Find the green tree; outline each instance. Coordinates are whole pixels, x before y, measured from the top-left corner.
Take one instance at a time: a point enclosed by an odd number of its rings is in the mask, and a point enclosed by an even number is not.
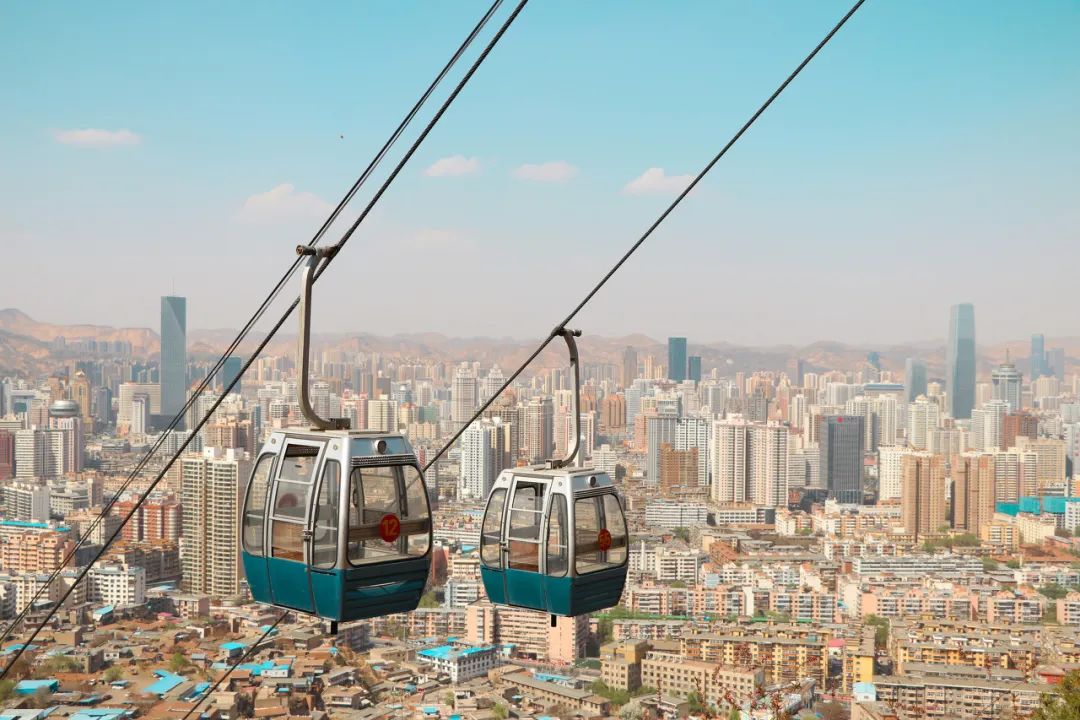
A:
[[[689,542],[690,538],[690,532],[688,528],[684,527],[679,527],[674,529],[673,533],[675,537],[679,538],[685,542]]]
[[[1006,562],[1006,567],[1013,569],[1019,569],[1021,566],[1021,561],[1018,559],[1011,559]]]
[[[435,595],[434,592],[428,592],[423,594],[420,600],[419,605],[420,608],[436,608],[440,606],[440,604]]]
[[[449,691],[444,694],[443,699],[443,703],[452,709],[454,708],[455,704],[455,694],[451,691]]]
[[[864,624],[875,628],[875,645],[878,649],[882,649],[886,647],[888,642],[890,629],[890,621],[886,618],[871,614],[864,617]]]
[[[1055,600],[1063,598],[1068,594],[1069,589],[1066,587],[1056,583],[1051,583],[1039,587],[1038,590],[1041,594],[1050,599]]]
[[[13,679],[0,680],[0,702],[6,701],[12,697],[16,683]]]
[[[691,713],[705,713],[708,709],[704,700],[700,693],[696,691],[692,691],[687,696],[687,701],[689,705],[689,709]]]
[[[508,711],[506,706],[500,703],[496,703],[492,709],[493,714],[496,720],[505,720],[508,716]]]
[[[601,644],[609,642],[613,639],[613,620],[609,617],[602,617],[598,619],[597,631],[598,639]]]
[[[1068,673],[1059,684],[1055,686],[1053,691],[1042,696],[1040,707],[1036,711],[1033,716],[1033,720],[1080,720],[1080,671],[1075,670]]]
[[[742,720],[742,716],[741,711],[737,708],[731,708],[728,716],[728,720]]]
[[[124,675],[124,671],[122,667],[115,665],[113,665],[106,670],[103,676],[104,680],[109,683],[115,682],[121,679]]]
[[[997,562],[991,558],[982,558],[982,564],[984,571],[988,572],[992,572],[998,570],[1000,566],[998,562]]]
[[[177,652],[172,655],[169,662],[169,670],[175,673],[179,673],[189,666],[189,661],[183,653]]]

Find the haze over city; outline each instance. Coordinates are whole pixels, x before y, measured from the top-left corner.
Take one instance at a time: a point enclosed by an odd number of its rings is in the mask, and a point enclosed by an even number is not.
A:
[[[1079,221],[1071,180],[1080,155],[1075,128],[1079,17],[1074,3],[1047,3],[1037,12],[1009,3],[888,3],[852,20],[857,31],[832,46],[725,159],[719,168],[588,309],[581,324],[605,335],[680,333],[743,344],[800,344],[821,340],[882,344],[945,338],[939,310],[957,302],[976,302],[985,319],[980,341],[1025,338],[1033,316],[1049,335],[1078,335],[1069,309]],[[241,5],[55,7],[36,3],[5,8],[0,76],[13,101],[0,126],[0,240],[27,270],[7,277],[0,302],[44,321],[154,327],[153,309],[129,299],[177,292],[192,298],[192,328],[238,328],[289,261],[292,245],[307,240],[481,9],[476,3],[423,7],[413,3],[306,8],[271,4],[253,15]],[[316,314],[325,330],[385,333],[438,331],[453,336],[538,336],[571,307],[577,289],[592,284],[843,11],[841,2],[778,6],[691,2],[678,8],[551,2],[531,7],[452,108],[321,287]],[[510,293],[492,303],[507,273],[522,274],[547,291],[537,302]],[[1017,266],[1038,267],[1038,292],[1014,292]],[[38,293],[40,272],[64,292]]]

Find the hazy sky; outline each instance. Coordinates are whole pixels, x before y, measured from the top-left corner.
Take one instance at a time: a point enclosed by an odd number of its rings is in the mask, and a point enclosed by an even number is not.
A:
[[[881,343],[944,337],[951,302],[975,302],[980,341],[1080,334],[1075,287],[1080,258],[1080,5],[1073,1],[869,2],[590,307],[577,324],[602,336],[635,332],[757,344],[832,339]],[[307,240],[488,4],[484,2],[8,3],[0,5],[0,245],[4,252],[0,307],[17,307],[46,322],[158,326],[159,296],[175,290],[189,298],[189,328],[238,327],[292,259],[292,246]],[[534,0],[317,288],[316,329],[526,336],[546,333],[696,172],[846,10],[846,2],[664,2]]]

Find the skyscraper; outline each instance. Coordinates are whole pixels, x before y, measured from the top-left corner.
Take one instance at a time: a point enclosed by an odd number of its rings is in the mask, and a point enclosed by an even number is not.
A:
[[[1030,364],[1030,373],[1032,382],[1040,377],[1047,374],[1047,365],[1045,349],[1045,338],[1043,334],[1032,334],[1031,339]]]
[[[242,470],[242,452],[230,449],[223,452],[216,450],[205,450],[203,456],[182,459],[181,497],[183,532],[181,563],[183,585],[189,592],[206,594],[217,598],[233,596],[239,592],[238,571],[239,559],[238,510],[241,474],[247,477],[247,472]]]
[[[627,346],[622,353],[622,374],[621,383],[623,388],[629,387],[637,377],[638,369],[638,358],[636,350],[633,347]]]
[[[927,453],[908,453],[902,457],[901,463],[902,469],[901,516],[903,526],[908,533],[920,537],[935,534],[946,524],[946,499],[945,460],[944,456]]]
[[[1010,414],[1017,412],[1021,409],[1021,394],[1022,378],[1021,374],[1014,364],[1006,358],[1006,362],[992,370],[992,383],[993,399],[1008,402]]]
[[[665,413],[648,417],[647,426],[648,447],[646,476],[649,484],[659,483],[660,457],[660,447],[666,443],[674,447],[676,439],[678,422],[678,415]]]
[[[222,369],[221,374],[222,389],[227,387],[235,378],[237,381],[231,392],[239,394],[241,391],[241,383],[239,379],[243,365],[243,359],[237,356],[230,356],[225,359]]]
[[[975,347],[975,322],[973,305],[965,303],[952,306],[950,314],[950,324],[948,344],[946,351],[946,376],[950,415],[956,419],[969,419],[975,403],[975,376],[976,372]]]
[[[161,392],[161,414],[171,418],[180,412],[186,402],[187,396],[186,366],[187,362],[186,349],[186,298],[173,296],[162,296],[161,301],[161,320],[160,325],[161,347],[160,374],[159,381]]]
[[[488,421],[480,421],[470,426],[461,436],[461,455],[458,494],[459,500],[484,498],[494,482],[496,474],[495,448],[493,440],[497,432],[496,428]]]
[[[687,348],[687,339],[684,337],[669,337],[668,344],[668,378],[673,381],[680,382],[684,381],[687,376],[688,359]]]
[[[451,419],[454,428],[458,429],[468,421],[476,409],[478,393],[477,380],[476,376],[468,363],[462,363],[455,372],[451,389]]]
[[[688,379],[696,382],[700,382],[702,377],[702,359],[700,355],[688,356]]]
[[[554,446],[554,410],[551,398],[537,398],[531,399],[525,409],[524,434],[524,442],[526,453],[530,463],[540,463],[552,457]]]
[[[829,496],[842,503],[859,504],[863,499],[862,478],[865,427],[863,417],[838,415],[822,417],[819,428],[820,472],[824,478]]]
[[[921,395],[927,395],[927,368],[923,361],[912,358],[907,358],[905,364],[905,391],[907,402],[912,402]]]

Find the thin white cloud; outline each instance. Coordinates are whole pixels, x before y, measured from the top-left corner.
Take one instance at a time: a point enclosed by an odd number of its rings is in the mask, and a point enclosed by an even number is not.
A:
[[[630,182],[623,188],[623,192],[630,194],[676,194],[684,190],[693,179],[692,175],[667,175],[663,168],[652,167]]]
[[[555,183],[568,182],[578,175],[579,169],[566,161],[552,161],[538,164],[524,164],[515,169],[512,174],[517,178],[531,181]]]
[[[442,177],[467,175],[477,172],[480,167],[479,159],[475,157],[466,157],[462,155],[455,155],[439,159],[424,171],[425,175],[431,177]]]
[[[330,203],[310,192],[297,192],[292,184],[283,183],[265,192],[255,194],[247,198],[237,214],[239,220],[247,222],[260,222],[295,217],[321,217],[327,215],[333,207]]]
[[[142,143],[139,135],[127,129],[114,130],[87,128],[85,129],[59,130],[53,132],[54,139],[61,144],[89,147],[106,147],[136,145]]]

